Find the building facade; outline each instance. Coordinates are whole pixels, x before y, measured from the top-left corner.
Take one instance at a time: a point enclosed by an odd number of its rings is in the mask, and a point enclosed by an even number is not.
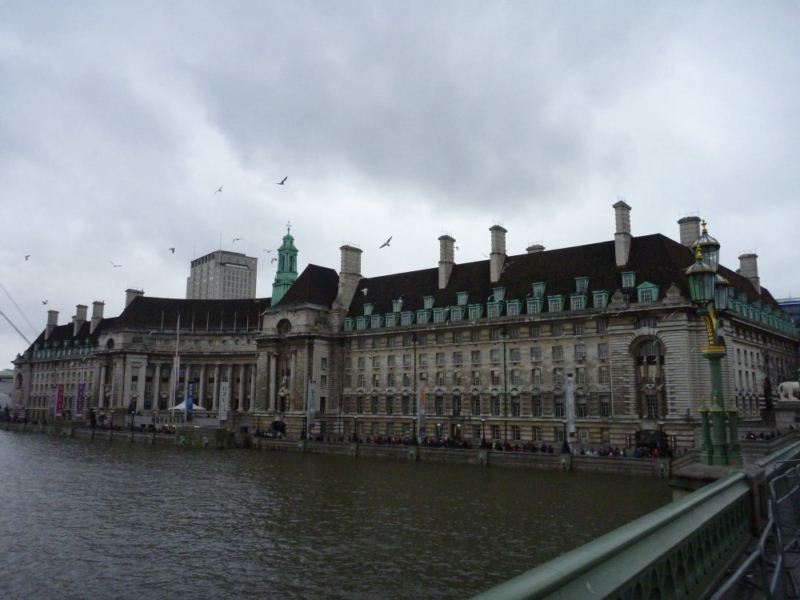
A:
[[[222,425],[264,430],[281,420],[292,437],[308,432],[328,438],[420,435],[509,442],[556,443],[565,438],[588,447],[628,447],[662,438],[675,447],[698,446],[699,410],[710,394],[709,366],[700,353],[708,332],[690,299],[684,270],[694,262],[692,245],[702,235],[699,217],[681,218],[679,243],[663,235],[632,236],[629,206],[621,201],[614,206],[616,229],[612,241],[554,250],[532,245],[524,255],[506,256],[506,229],[496,225],[490,229],[490,260],[455,264],[453,237],[439,237],[439,266],[424,270],[366,278],[361,275],[361,249],[343,245],[339,271],[310,264],[278,299],[190,300],[150,298],[130,289],[125,309],[118,317],[103,319],[101,303],[95,303],[91,322],[86,321],[86,306],[78,306],[72,324],[59,326],[52,310],[45,330],[14,364],[18,408],[31,419],[48,419],[58,412],[85,415],[90,406],[103,415],[134,415],[140,419],[162,419],[190,393],[213,423],[227,397],[231,403]],[[738,272],[720,266],[718,273],[728,282],[729,307],[720,314],[726,356],[723,360],[724,397],[728,405],[735,404],[743,421],[759,421],[777,396],[777,384],[797,371],[798,331],[759,280],[755,255],[742,255]],[[284,238],[278,259],[296,268],[296,248]]]
[[[187,280],[186,299],[228,299],[255,298],[256,294],[257,270],[257,258],[234,252],[219,250],[191,261],[190,274]]]

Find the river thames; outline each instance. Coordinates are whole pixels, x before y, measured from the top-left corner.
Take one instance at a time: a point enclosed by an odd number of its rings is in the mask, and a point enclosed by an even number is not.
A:
[[[671,501],[667,482],[655,478],[387,461],[275,452],[197,450],[80,440],[0,431],[0,598],[212,598],[239,597],[324,598],[463,598],[484,590]]]

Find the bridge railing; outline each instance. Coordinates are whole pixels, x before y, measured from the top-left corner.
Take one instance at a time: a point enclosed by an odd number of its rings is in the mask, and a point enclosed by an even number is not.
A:
[[[762,459],[746,473],[738,471],[707,485],[676,501],[481,594],[475,598],[511,600],[549,598],[600,598],[629,599],[705,597],[718,588],[727,570],[738,561],[750,542],[761,532],[766,521],[768,500],[767,481],[775,479],[788,468],[787,463],[800,453],[800,442],[796,442]]]

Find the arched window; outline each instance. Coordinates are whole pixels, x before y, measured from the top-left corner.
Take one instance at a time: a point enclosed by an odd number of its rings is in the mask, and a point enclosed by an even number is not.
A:
[[[637,392],[637,411],[640,417],[654,420],[665,417],[667,413],[664,370],[665,352],[662,343],[654,337],[641,342],[635,349]]]

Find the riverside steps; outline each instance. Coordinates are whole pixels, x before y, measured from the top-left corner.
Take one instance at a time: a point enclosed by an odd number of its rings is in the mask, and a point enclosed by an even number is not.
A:
[[[797,527],[792,527],[791,539],[777,537],[771,545],[767,539],[771,531],[782,527],[772,524],[781,517],[773,484],[789,470],[800,471],[800,442],[794,442],[742,469],[690,465],[679,471],[673,480],[676,501],[476,596],[475,600],[511,600],[557,598],[618,598],[622,599],[703,598],[786,598],[796,578],[784,558],[784,548],[797,549]],[[783,519],[794,525],[798,522],[800,503],[800,472],[790,483],[791,495],[784,505]],[[689,488],[700,485],[699,489],[686,493]]]

